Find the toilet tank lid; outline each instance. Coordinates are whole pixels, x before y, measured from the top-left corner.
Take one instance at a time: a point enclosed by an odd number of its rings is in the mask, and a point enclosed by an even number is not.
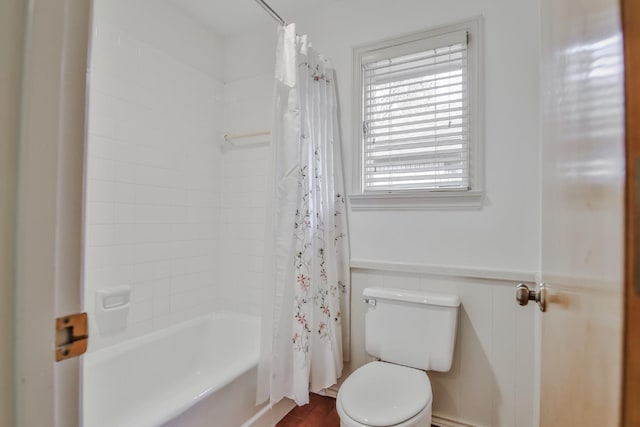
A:
[[[459,295],[450,294],[434,293],[398,289],[374,288],[372,287],[363,289],[363,296],[366,298],[370,298],[392,300],[437,306],[454,307],[458,307],[461,303]]]

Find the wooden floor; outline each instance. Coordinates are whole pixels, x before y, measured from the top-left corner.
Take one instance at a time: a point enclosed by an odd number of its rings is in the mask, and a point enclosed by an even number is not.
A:
[[[335,399],[321,396],[311,393],[310,396],[310,404],[303,406],[299,406],[295,408],[284,417],[275,427],[340,427],[340,422],[335,405]]]
[[[339,427],[340,423],[335,404],[335,399],[321,396],[311,393],[310,396],[310,403],[303,406],[296,407],[279,422],[275,427]]]

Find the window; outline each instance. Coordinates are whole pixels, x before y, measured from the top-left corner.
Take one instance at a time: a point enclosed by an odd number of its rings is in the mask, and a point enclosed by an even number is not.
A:
[[[478,98],[478,62],[477,53],[479,18],[465,23],[359,48],[354,52],[358,127],[357,132],[358,150],[356,158],[356,194],[351,196],[352,206],[356,209],[360,207],[390,208],[405,207],[479,206],[482,198]]]

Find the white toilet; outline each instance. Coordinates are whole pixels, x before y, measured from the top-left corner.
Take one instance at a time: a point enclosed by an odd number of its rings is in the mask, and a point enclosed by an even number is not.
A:
[[[346,379],[339,389],[336,404],[342,427],[430,427],[432,414],[432,393],[430,381],[424,370],[449,371],[452,363],[460,299],[457,295],[428,293],[390,289],[368,288],[363,291],[364,300],[369,304],[365,319],[365,337],[367,353],[381,360],[366,364],[355,371]]]

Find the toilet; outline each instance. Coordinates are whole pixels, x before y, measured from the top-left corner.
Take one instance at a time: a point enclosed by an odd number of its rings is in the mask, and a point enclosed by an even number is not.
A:
[[[425,371],[449,371],[452,363],[460,299],[457,295],[376,288],[366,288],[363,292],[364,301],[368,304],[365,320],[365,337],[367,353],[379,360],[368,363],[354,371],[342,384],[337,395],[336,405],[341,427],[431,427],[432,409],[432,393],[430,381]]]

